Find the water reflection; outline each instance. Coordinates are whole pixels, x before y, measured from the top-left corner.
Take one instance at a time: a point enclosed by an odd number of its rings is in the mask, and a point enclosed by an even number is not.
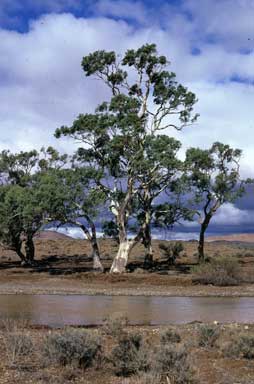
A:
[[[0,318],[17,318],[21,317],[28,320],[32,323],[53,326],[61,326],[69,324],[78,325],[86,325],[99,324],[109,315],[115,313],[126,315],[132,324],[150,324],[154,325],[172,323],[184,323],[194,321],[200,321],[207,322],[216,320],[223,323],[228,322],[236,322],[249,323],[254,322],[254,298],[234,298],[226,297],[222,298],[210,297],[171,297],[113,296],[59,295],[0,295]]]

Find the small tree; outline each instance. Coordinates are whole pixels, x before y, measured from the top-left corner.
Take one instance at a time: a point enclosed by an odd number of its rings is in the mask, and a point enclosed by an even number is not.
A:
[[[204,261],[204,243],[205,233],[209,225],[212,218],[223,204],[227,202],[234,202],[245,193],[244,185],[253,181],[249,179],[241,180],[239,169],[240,167],[239,163],[241,156],[241,150],[232,148],[228,145],[216,142],[207,150],[202,150],[198,148],[191,148],[186,151],[186,172],[187,180],[197,203],[202,207],[201,212],[197,211],[200,218],[200,232],[198,249],[199,261]]]
[[[192,116],[192,110],[196,100],[195,95],[176,82],[174,73],[167,70],[168,62],[165,56],[158,56],[155,44],[147,44],[136,50],[128,50],[121,60],[114,52],[97,51],[83,58],[82,66],[86,76],[93,76],[102,81],[110,88],[112,96],[110,101],[102,103],[93,114],[80,115],[74,122],[71,127],[62,127],[56,131],[56,137],[68,136],[86,145],[78,151],[81,164],[92,164],[95,169],[104,171],[104,178],[97,184],[107,196],[111,211],[115,215],[119,238],[119,249],[111,268],[111,272],[124,272],[130,252],[137,242],[144,238],[146,224],[144,220],[134,237],[129,240],[127,231],[129,218],[134,214],[134,202],[143,185],[147,185],[147,167],[143,175],[141,165],[146,160],[145,151],[146,143],[152,140],[157,141],[155,137],[162,129],[171,128],[180,129],[185,125],[194,121],[197,116]],[[162,189],[161,182],[161,173],[157,171],[160,167],[157,161],[150,169],[149,177],[153,184],[158,183],[157,192]],[[160,175],[157,181],[157,174]]]
[[[38,194],[37,176],[38,172],[45,172],[45,167],[47,163],[47,170],[51,167],[59,167],[66,162],[66,155],[61,156],[50,146],[47,150],[42,150],[40,154],[36,151],[22,152],[15,154],[8,151],[3,151],[0,155],[0,175],[2,182],[0,189],[0,234],[1,244],[6,248],[14,250],[24,263],[31,264],[34,260],[35,249],[33,239],[34,234],[39,230],[45,221],[45,213],[43,209],[42,202]],[[22,249],[22,242],[25,242],[25,253]]]
[[[65,224],[71,224],[80,228],[90,243],[92,248],[93,266],[94,270],[104,271],[101,263],[99,245],[97,239],[96,228],[94,220],[97,216],[99,211],[105,202],[105,194],[97,188],[94,180],[100,176],[93,168],[67,168],[58,170],[52,169],[47,172],[40,175],[39,179],[38,192],[43,205],[43,209],[48,220],[58,222],[58,227]]]

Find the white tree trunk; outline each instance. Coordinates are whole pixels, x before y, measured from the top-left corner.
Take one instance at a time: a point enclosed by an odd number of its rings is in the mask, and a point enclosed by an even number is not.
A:
[[[93,270],[100,272],[104,272],[104,267],[102,265],[100,258],[98,254],[94,249],[92,253],[93,261]]]
[[[126,267],[128,260],[129,255],[132,248],[134,244],[133,245],[133,241],[128,240],[124,240],[126,241],[121,242],[116,256],[111,267],[110,272],[111,273],[121,273],[125,272]]]

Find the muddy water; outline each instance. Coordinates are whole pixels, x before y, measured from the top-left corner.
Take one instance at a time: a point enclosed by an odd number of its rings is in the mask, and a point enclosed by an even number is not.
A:
[[[28,319],[31,323],[59,327],[70,324],[73,325],[93,325],[100,324],[109,314],[116,313],[127,315],[132,324],[148,324],[157,325],[175,323],[185,323],[195,321],[210,322],[216,320],[223,323],[232,322],[250,323],[254,322],[254,298],[204,297],[152,297],[114,296],[56,295],[0,295],[0,318],[11,318],[15,319],[20,317]]]

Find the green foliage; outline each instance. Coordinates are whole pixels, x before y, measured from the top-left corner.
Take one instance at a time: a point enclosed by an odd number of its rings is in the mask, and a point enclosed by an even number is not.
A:
[[[31,234],[32,235],[41,227],[43,219],[43,212],[39,204],[37,192],[37,188],[28,186],[24,187],[17,185],[6,185],[0,187],[0,213],[1,217],[0,226],[0,238],[3,245],[17,252],[17,253],[21,258],[26,256],[21,254],[22,236],[26,238]]]
[[[239,162],[241,157],[242,151],[238,149],[233,149],[228,145],[217,142],[215,142],[209,150],[202,150],[198,148],[190,148],[186,153],[186,168],[189,173],[191,180],[191,184],[195,189],[196,196],[198,201],[203,200],[205,195],[206,199],[210,199],[209,204],[211,207],[217,200],[219,205],[220,205],[226,202],[234,202],[237,198],[241,197],[244,192],[244,184],[251,182],[251,179],[241,180],[239,172]]]
[[[216,286],[225,286],[238,285],[241,281],[240,271],[240,267],[239,263],[237,259],[233,257],[217,257],[210,260],[210,262],[204,263],[198,266],[193,268],[193,281],[197,283],[204,284],[212,284]]]
[[[218,326],[207,325],[203,325],[199,328],[198,337],[198,345],[206,348],[209,347],[214,347],[215,344],[220,335],[220,330]]]
[[[226,357],[237,358],[254,359],[254,335],[252,334],[241,334],[243,335],[238,335],[232,340],[228,344],[224,349],[224,354]]]
[[[168,244],[162,243],[159,244],[159,248],[164,252],[164,254],[168,260],[168,262],[170,265],[174,265],[176,261],[176,259],[180,257],[180,253],[184,250],[184,246],[183,246],[182,242],[178,241],[179,242],[168,242]]]
[[[27,185],[27,183],[30,179],[32,170],[38,165],[39,157],[39,153],[35,150],[27,152],[22,152],[14,154],[9,151],[5,150],[0,153],[0,173],[3,178],[8,182],[18,185],[22,186]]]
[[[45,221],[45,200],[43,203],[39,190],[38,179],[53,167],[58,168],[62,166],[67,162],[67,155],[60,155],[54,148],[50,147],[47,149],[42,149],[40,153],[36,151],[22,152],[14,154],[8,151],[3,151],[0,155],[0,177],[5,181],[0,187],[0,212],[1,216],[0,225],[0,240],[2,245],[15,251],[20,256],[23,261],[32,261],[34,256],[33,236]],[[24,240],[26,244],[26,254],[24,255],[21,250],[21,245]]]
[[[128,324],[128,318],[124,317],[126,316],[117,315],[113,315],[104,320],[102,328],[102,332],[107,335],[120,338],[123,333],[124,333],[124,329]]]
[[[223,204],[229,202],[234,202],[245,193],[245,185],[254,182],[250,179],[242,180],[240,176],[240,169],[239,162],[242,154],[241,150],[232,148],[228,145],[216,141],[209,150],[203,150],[199,148],[191,148],[187,150],[185,164],[185,174],[183,180],[192,192],[194,196],[194,200],[197,206],[197,214],[199,215],[200,227],[199,256],[200,260],[204,259],[204,236],[212,218]]]
[[[196,382],[192,368],[191,368],[187,350],[185,349],[187,348],[179,347],[177,349],[175,345],[169,345],[164,343],[160,345],[160,346],[156,354],[154,364],[152,371],[160,375],[167,376],[172,383],[177,384],[192,384]]]
[[[98,357],[101,350],[101,342],[98,336],[94,336],[87,332],[80,330],[66,329],[59,333],[52,333],[48,334],[44,341],[44,349],[43,354],[47,363],[53,364],[56,363],[64,366],[67,365],[73,365],[78,366],[82,368],[86,368],[92,365],[93,361]]]
[[[168,328],[170,329],[168,329],[161,333],[160,338],[161,345],[162,344],[168,344],[175,343],[179,343],[181,342],[181,338],[179,334],[172,329]]]
[[[111,359],[113,365],[115,369],[116,374],[122,376],[129,376],[137,373],[141,371],[147,371],[150,363],[149,360],[148,348],[145,344],[141,335],[142,334],[123,334],[119,340],[118,345],[114,348],[112,352]]]
[[[84,144],[76,153],[76,167],[91,166],[103,174],[97,184],[106,195],[111,211],[116,217],[116,223],[117,227],[114,231],[114,235],[118,234],[122,240],[126,239],[128,222],[131,217],[135,219],[138,224],[137,229],[137,239],[141,239],[145,232],[145,227],[149,226],[153,220],[162,223],[164,219],[168,222],[174,223],[173,209],[169,217],[158,213],[155,220],[154,201],[161,192],[168,188],[182,166],[177,157],[180,146],[180,142],[158,132],[169,127],[180,129],[188,123],[195,121],[197,116],[193,114],[193,107],[196,101],[195,95],[182,85],[177,83],[174,73],[168,71],[169,61],[163,56],[158,55],[155,44],[147,44],[136,50],[128,50],[121,59],[115,52],[97,51],[83,58],[82,67],[86,76],[94,76],[102,81],[110,88],[112,96],[110,100],[102,102],[96,109],[94,114],[80,114],[70,127],[64,126],[56,130],[55,137],[67,136]],[[174,115],[174,122],[171,122],[171,115]],[[107,227],[105,231],[114,229]]]
[[[102,225],[102,229],[105,237],[109,237],[115,239],[117,242],[118,240],[119,232],[116,222],[112,220],[110,221],[104,221]]]
[[[95,181],[94,181],[98,175],[92,168],[82,168],[68,168],[57,170],[55,169],[39,176],[38,193],[40,195],[44,210],[47,212],[47,216],[54,220],[57,220],[63,223],[75,223],[78,217],[91,218],[95,218],[100,205],[104,203],[105,200],[103,192],[96,188]]]

